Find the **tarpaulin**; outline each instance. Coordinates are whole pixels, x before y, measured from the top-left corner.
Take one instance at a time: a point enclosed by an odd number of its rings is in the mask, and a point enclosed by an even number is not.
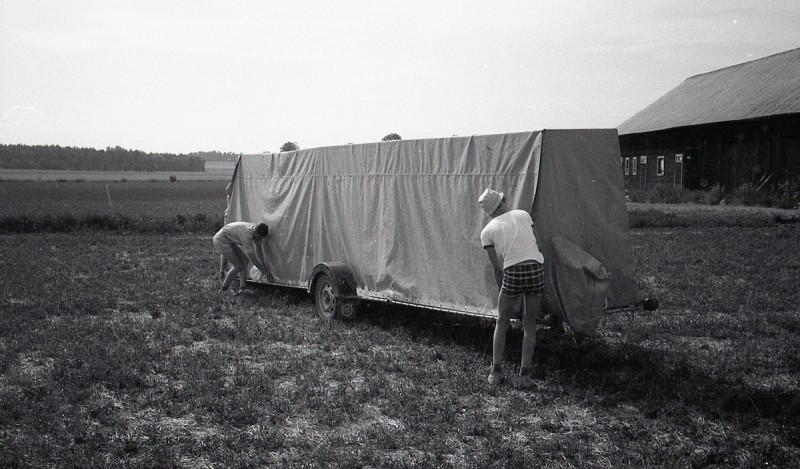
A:
[[[629,306],[639,299],[635,280],[633,252],[630,241],[628,216],[624,198],[624,185],[619,160],[619,140],[615,130],[594,129],[590,130],[546,130],[544,135],[538,187],[532,213],[538,239],[542,239],[541,248],[547,262],[559,262],[559,258],[553,254],[552,239],[562,237],[599,261],[609,275],[607,307]],[[545,277],[545,308],[551,311],[559,311],[558,299],[552,276]],[[569,295],[572,288],[577,289],[572,293],[579,297],[585,294],[580,283],[559,285],[559,295]]]
[[[566,318],[571,328],[577,332],[588,334],[594,333],[600,323],[608,296],[608,273],[601,262],[563,237],[554,237],[551,243],[550,260],[547,264],[549,283],[553,287],[550,306],[554,306],[558,314]]]
[[[600,131],[527,132],[481,136],[396,141],[307,149],[276,154],[241,155],[235,174],[230,213],[230,221],[266,222],[271,232],[265,243],[265,251],[278,284],[307,288],[313,267],[321,262],[343,262],[352,268],[359,296],[487,316],[495,313],[498,291],[490,265],[478,235],[489,219],[476,203],[479,195],[488,186],[504,192],[512,208],[533,209],[540,244],[547,244],[552,236],[574,228],[574,222],[563,223],[554,213],[567,213],[569,219],[597,220],[599,230],[607,231],[602,222],[609,217],[615,220],[608,234],[597,237],[614,246],[600,246],[609,253],[592,253],[602,261],[625,250],[617,244],[627,242],[627,217],[622,228],[617,215],[624,212],[618,144],[610,145],[615,129]],[[630,255],[609,264],[611,275],[628,275],[632,270]],[[542,192],[540,170],[540,152],[542,168],[554,180]],[[594,176],[598,190],[587,191],[574,185],[591,184]],[[617,291],[614,298],[635,297],[635,292]],[[582,239],[566,236],[583,248]],[[599,186],[614,190],[599,195]],[[629,281],[618,281],[615,285],[629,287]],[[547,144],[551,132],[556,138],[552,144]],[[544,223],[558,225],[539,230]],[[592,242],[588,253],[599,244]],[[547,163],[548,156],[559,162]],[[563,196],[561,189],[574,194]],[[609,171],[615,163],[616,173]]]

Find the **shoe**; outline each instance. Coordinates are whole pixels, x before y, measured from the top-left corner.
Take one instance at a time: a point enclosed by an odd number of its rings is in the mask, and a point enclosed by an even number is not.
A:
[[[504,383],[504,378],[500,366],[496,365],[492,365],[492,368],[487,380],[491,385],[498,385]]]
[[[537,387],[536,382],[532,379],[533,373],[532,368],[520,368],[520,374],[517,381],[517,387],[523,389],[532,389]]]
[[[529,375],[525,375],[518,378],[517,386],[521,389],[533,389],[537,388],[536,382]]]
[[[501,373],[492,371],[488,377],[487,381],[492,385],[499,385],[503,383],[504,379]]]
[[[235,296],[242,295],[252,293],[254,290],[249,286],[245,287],[242,287],[235,291]]]

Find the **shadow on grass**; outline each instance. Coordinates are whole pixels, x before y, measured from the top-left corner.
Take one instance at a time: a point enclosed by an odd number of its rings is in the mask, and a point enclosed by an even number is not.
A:
[[[689,409],[699,409],[706,417],[732,421],[747,427],[758,426],[760,420],[765,419],[773,422],[783,429],[784,435],[791,444],[800,447],[800,429],[797,425],[800,418],[800,393],[796,390],[781,390],[757,388],[744,382],[741,377],[713,377],[691,364],[690,358],[680,352],[671,353],[651,350],[637,345],[618,344],[614,345],[595,340],[586,340],[581,343],[562,341],[543,341],[537,349],[537,358],[546,373],[558,374],[560,380],[598,393],[601,405],[612,406],[621,403],[635,404],[648,417],[666,415],[677,420],[688,418]]]
[[[427,341],[443,345],[449,344],[470,347],[479,353],[487,352],[491,354],[491,338],[495,322],[490,319],[400,305],[369,301],[358,303],[356,317],[347,321],[366,324],[386,329],[399,328],[406,330],[414,341]],[[253,284],[261,294],[272,294],[284,296],[288,305],[308,304],[313,306],[313,297],[302,289],[260,284]]]
[[[606,407],[628,404],[638,407],[647,418],[665,416],[678,422],[690,420],[692,410],[700,411],[707,418],[727,420],[747,428],[756,428],[766,419],[781,429],[788,443],[800,447],[800,392],[792,390],[761,389],[745,383],[741,377],[715,377],[692,365],[690,358],[680,351],[666,352],[630,344],[612,344],[593,338],[578,340],[571,334],[558,334],[546,327],[540,327],[535,359],[543,378],[557,382],[563,387],[588,392],[598,405]],[[391,330],[396,328],[404,330],[413,341],[444,346],[457,345],[487,356],[487,368],[491,358],[491,345],[494,321],[490,319],[382,303],[364,303],[359,306],[357,317],[351,321]],[[510,329],[505,357],[513,364],[519,364],[522,331]],[[313,299],[302,290],[267,287],[264,291],[287,295],[289,304],[313,303]]]

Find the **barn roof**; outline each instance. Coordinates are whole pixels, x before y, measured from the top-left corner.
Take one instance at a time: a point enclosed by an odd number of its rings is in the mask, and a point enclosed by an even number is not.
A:
[[[800,48],[691,77],[618,126],[619,135],[646,132],[686,126],[749,119],[800,112]]]

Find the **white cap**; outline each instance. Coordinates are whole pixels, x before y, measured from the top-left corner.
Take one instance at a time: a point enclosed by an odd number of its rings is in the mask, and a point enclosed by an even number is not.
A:
[[[479,204],[486,213],[491,216],[500,205],[504,197],[504,193],[487,188],[480,196],[478,200]]]

